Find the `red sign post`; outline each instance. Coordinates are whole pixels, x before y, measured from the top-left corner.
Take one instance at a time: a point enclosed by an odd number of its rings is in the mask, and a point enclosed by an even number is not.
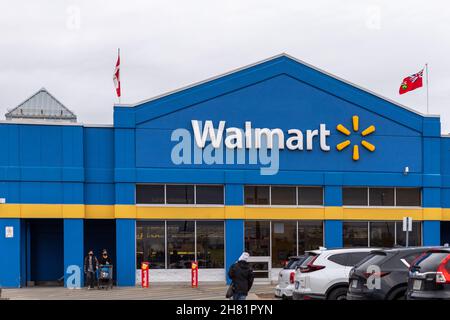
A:
[[[198,265],[197,261],[193,261],[191,264],[191,282],[192,288],[197,288],[198,286]]]
[[[141,267],[141,280],[142,288],[148,288],[149,286],[149,262],[142,262]]]

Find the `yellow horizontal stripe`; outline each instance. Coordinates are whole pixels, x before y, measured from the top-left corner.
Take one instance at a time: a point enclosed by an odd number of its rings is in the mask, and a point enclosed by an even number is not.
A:
[[[85,218],[88,219],[114,219],[115,217],[115,206],[111,205],[86,205],[85,208]]]
[[[137,219],[231,219],[267,220],[288,219],[349,220],[402,220],[404,216],[409,216],[416,220],[435,220],[450,221],[450,208],[392,208],[358,207],[265,207],[239,206],[150,206],[120,205],[89,205],[67,204],[0,204],[0,218],[74,218],[97,219],[118,219],[122,218]]]

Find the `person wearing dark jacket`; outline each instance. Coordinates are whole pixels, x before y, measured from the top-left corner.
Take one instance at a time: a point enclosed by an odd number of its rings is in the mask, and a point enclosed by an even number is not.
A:
[[[111,265],[112,263],[112,261],[108,254],[107,250],[103,248],[102,255],[99,260],[99,264],[102,265]]]
[[[248,262],[249,254],[245,251],[240,257],[237,262],[232,265],[229,270],[228,275],[232,281],[233,293],[232,300],[245,300],[253,284],[254,276],[253,271]]]
[[[94,287],[95,280],[95,276],[98,266],[98,259],[94,256],[93,251],[94,250],[89,250],[88,255],[85,257],[84,262],[84,272],[86,276],[86,285],[88,286],[88,290]]]

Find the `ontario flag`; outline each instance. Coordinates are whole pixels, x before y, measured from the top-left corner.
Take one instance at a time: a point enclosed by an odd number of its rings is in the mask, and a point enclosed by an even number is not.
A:
[[[120,51],[118,51],[118,56],[117,60],[113,77],[113,80],[117,96],[120,98],[121,96],[120,76]]]
[[[400,95],[408,92],[414,90],[423,86],[423,73],[423,69],[417,73],[407,77],[403,79],[399,89],[399,93]]]

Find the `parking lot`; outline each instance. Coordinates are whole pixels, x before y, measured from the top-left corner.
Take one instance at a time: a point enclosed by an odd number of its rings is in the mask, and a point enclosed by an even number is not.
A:
[[[186,284],[155,284],[146,289],[135,287],[116,287],[111,290],[99,290],[95,289],[91,290],[84,289],[68,289],[61,287],[37,287],[14,289],[3,289],[2,294],[2,298],[7,298],[13,300],[91,300],[95,299],[104,300],[176,300],[180,299],[187,300],[224,300],[227,287],[223,284],[200,284],[198,288],[191,288],[191,286]],[[274,285],[255,285],[252,289],[248,296],[248,300],[275,299],[273,295],[274,289]]]

